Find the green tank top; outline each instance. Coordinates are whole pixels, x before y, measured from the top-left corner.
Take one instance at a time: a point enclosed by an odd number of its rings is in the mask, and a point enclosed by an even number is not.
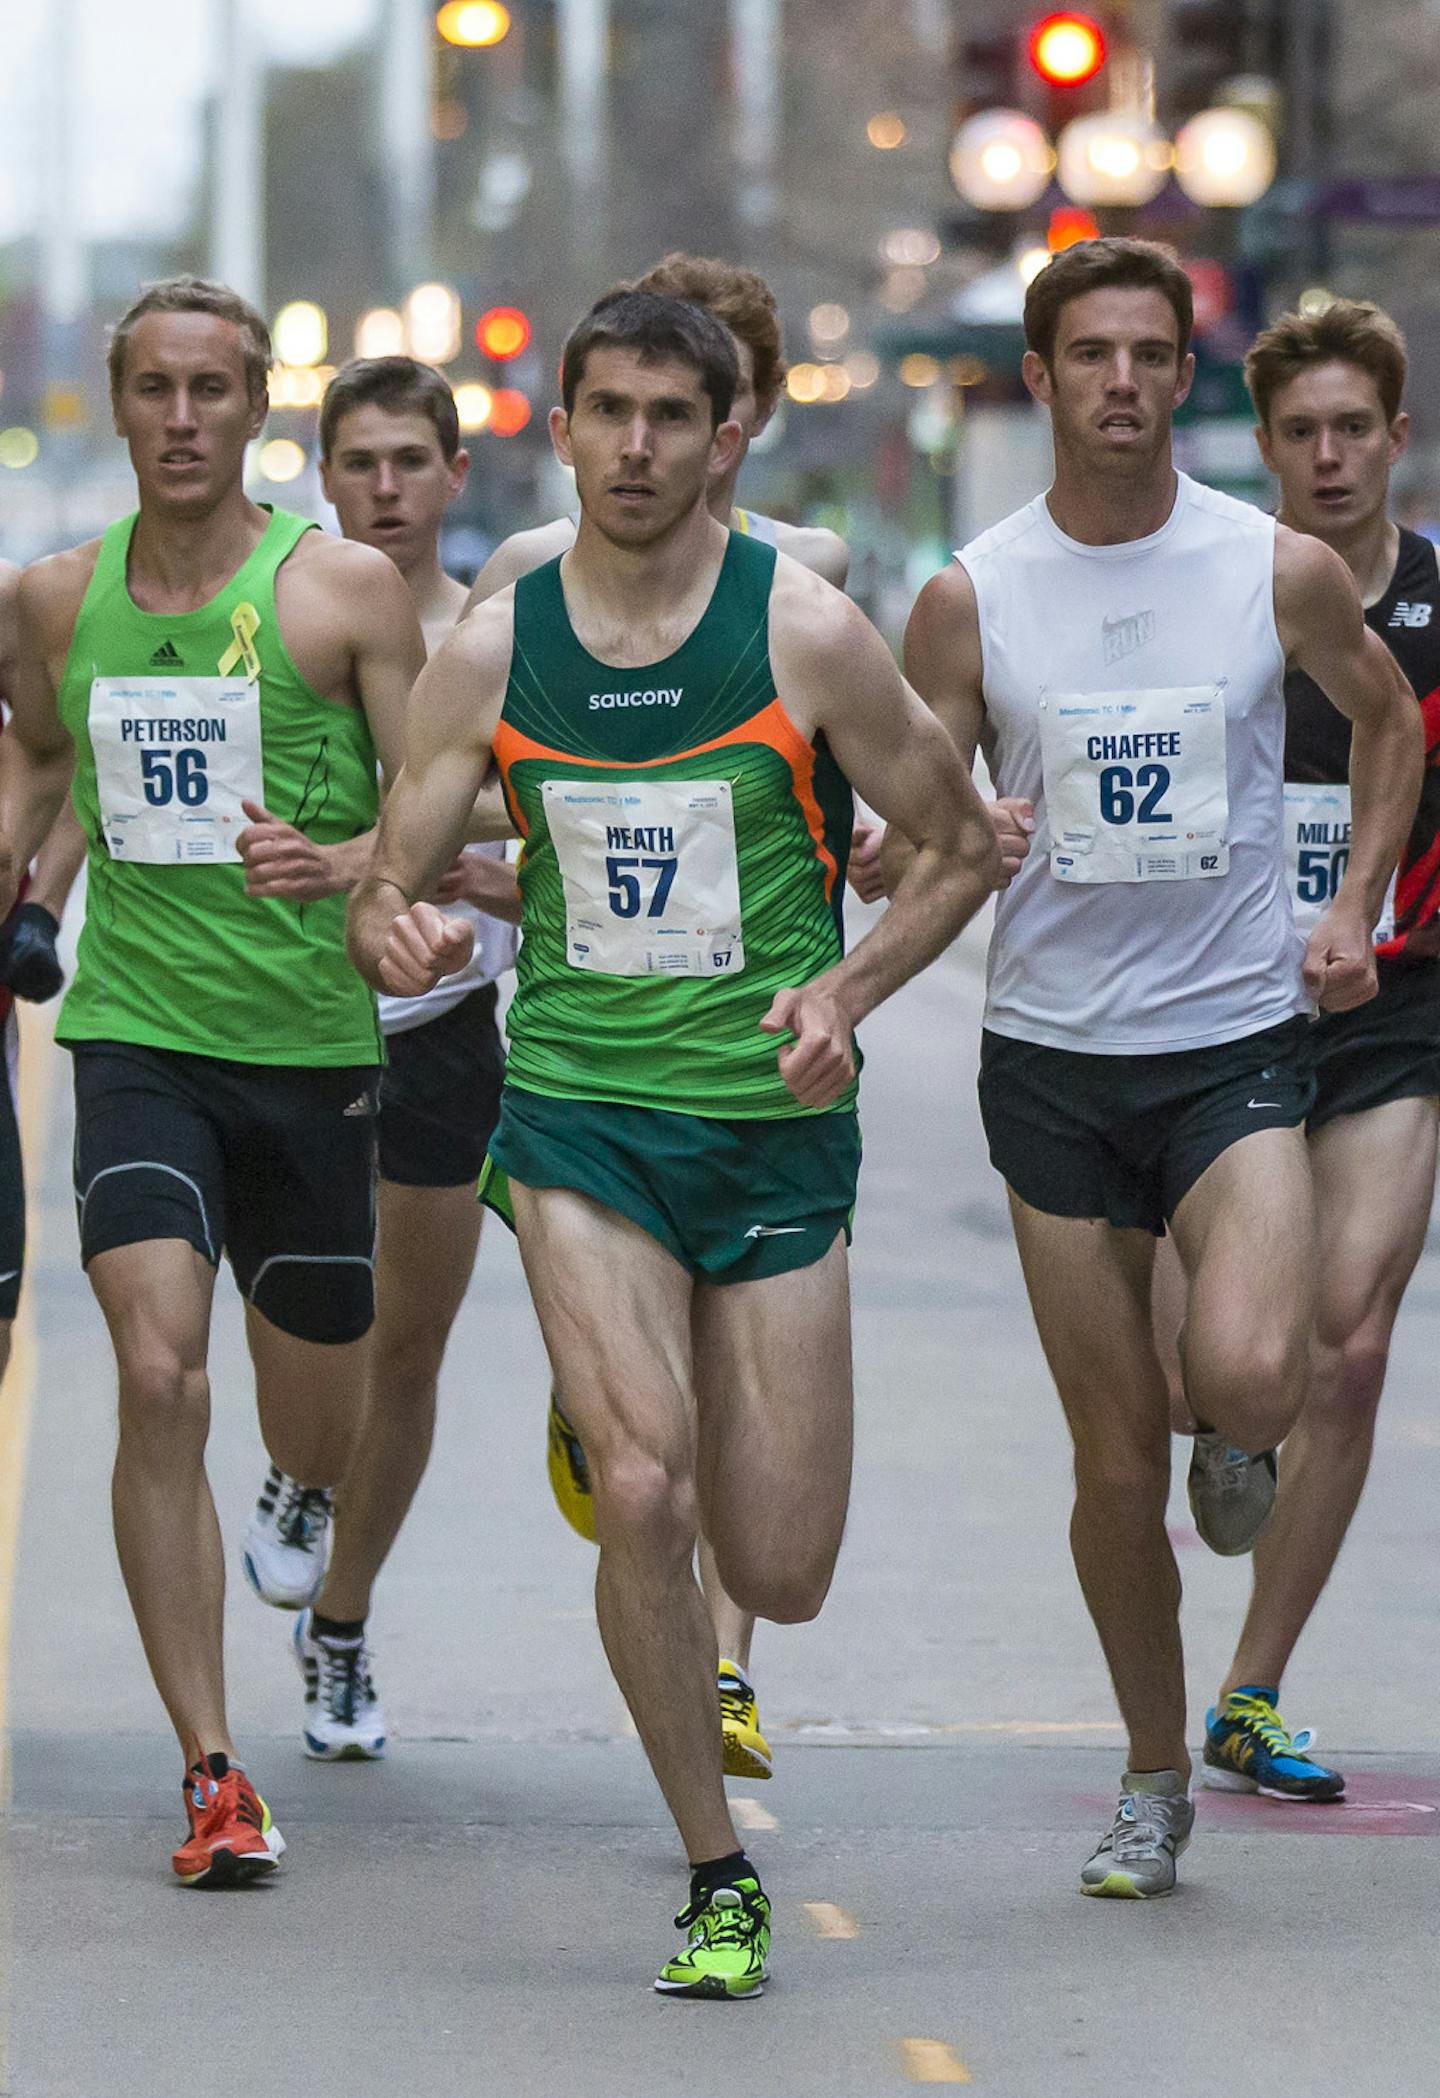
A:
[[[767,649],[775,548],[732,531],[709,607],[683,646],[664,661],[633,670],[607,666],[584,650],[571,627],[556,559],[516,584],[512,666],[494,748],[512,815],[525,843],[518,871],[524,914],[516,993],[507,1018],[510,1082],[549,1096],[596,1099],[722,1118],[779,1118],[807,1114],[778,1075],[778,1039],[758,1027],[778,990],[812,980],[842,955],[841,905],[852,818],[852,792],[822,739],[806,741],[778,697]],[[853,1106],[854,1087],[834,1107]]]
[[[347,840],[374,826],[378,803],[375,753],[364,712],[321,697],[299,675],[281,640],[274,595],[275,574],[310,524],[278,510],[249,558],[216,598],[190,613],[150,614],[134,605],[126,581],[133,515],[106,531],[77,622],[58,697],[61,717],[75,744],[73,801],[89,841],[86,914],[74,978],[56,1026],[60,1041],[117,1040],[261,1065],[356,1065],[383,1062],[373,996],[345,955],[345,896],[302,902],[247,897],[231,840],[245,821],[236,801],[263,783],[263,806],[322,845]]]

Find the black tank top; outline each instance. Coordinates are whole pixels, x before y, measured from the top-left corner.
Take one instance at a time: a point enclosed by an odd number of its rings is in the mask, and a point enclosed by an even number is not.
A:
[[[1425,734],[1426,766],[1415,823],[1401,858],[1395,894],[1395,933],[1375,950],[1386,960],[1421,961],[1440,955],[1440,571],[1435,544],[1402,526],[1397,561],[1386,593],[1365,612],[1366,623],[1380,636],[1405,672],[1420,705]],[[1285,678],[1286,715],[1285,779],[1304,784],[1342,784],[1348,777],[1352,725],[1304,672],[1291,670]]]

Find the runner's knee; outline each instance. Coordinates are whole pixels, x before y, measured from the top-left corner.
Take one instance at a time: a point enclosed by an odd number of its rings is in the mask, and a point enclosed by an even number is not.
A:
[[[1075,1455],[1076,1506],[1088,1516],[1119,1523],[1162,1519],[1170,1484],[1170,1454],[1168,1424],[1161,1423],[1162,1434],[1123,1439],[1113,1436],[1077,1444]]]
[[[632,1448],[612,1453],[591,1465],[598,1535],[605,1546],[633,1546],[649,1557],[687,1559],[693,1551],[698,1533],[698,1510],[693,1478],[663,1458]]]
[[[119,1424],[122,1441],[130,1446],[143,1445],[151,1455],[159,1452],[191,1459],[204,1448],[209,1426],[210,1398],[208,1377],[202,1364],[188,1362],[177,1349],[155,1339],[119,1349]]]

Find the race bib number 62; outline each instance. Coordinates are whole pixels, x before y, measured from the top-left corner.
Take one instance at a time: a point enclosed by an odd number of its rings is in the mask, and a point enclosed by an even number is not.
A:
[[[1046,810],[1051,841],[1050,870],[1055,879],[1079,884],[1215,878],[1228,870],[1228,784],[1224,687],[1211,686],[1041,695],[1039,711]]]

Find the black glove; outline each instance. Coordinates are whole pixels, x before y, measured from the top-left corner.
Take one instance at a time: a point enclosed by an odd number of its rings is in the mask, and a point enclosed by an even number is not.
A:
[[[0,928],[0,982],[9,985],[18,997],[37,1003],[48,1001],[61,989],[65,976],[55,949],[60,925],[52,913],[40,903],[26,902],[19,904]]]

